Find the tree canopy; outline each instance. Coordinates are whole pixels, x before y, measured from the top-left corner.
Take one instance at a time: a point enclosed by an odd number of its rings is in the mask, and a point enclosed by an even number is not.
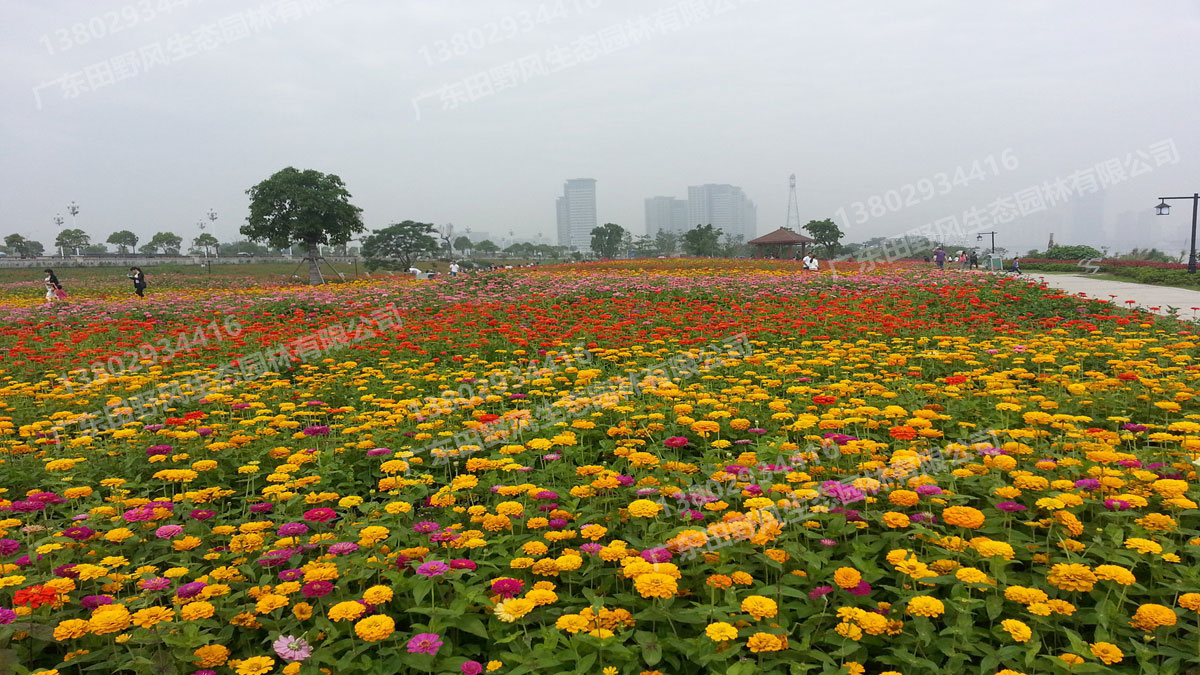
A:
[[[720,250],[720,237],[723,232],[720,228],[715,228],[710,224],[699,225],[683,234],[682,239],[682,246],[684,251],[691,255],[703,257],[710,257],[718,254]]]
[[[246,191],[250,198],[250,214],[245,225],[240,228],[241,233],[252,240],[269,243],[274,249],[284,249],[296,244],[302,244],[309,260],[310,283],[317,284],[323,282],[317,262],[320,245],[336,246],[346,244],[357,234],[366,231],[361,219],[361,209],[350,203],[350,195],[339,176],[311,170],[300,171],[292,167],[287,167]]]
[[[434,236],[436,230],[432,224],[407,220],[389,226],[375,232],[363,240],[362,251],[368,269],[391,268],[398,267],[403,270],[410,268],[417,254],[438,250],[439,242]]]
[[[128,230],[123,230],[112,233],[108,238],[107,243],[117,246],[119,252],[124,254],[136,248],[139,238],[136,234]]]
[[[58,233],[55,241],[55,245],[67,251],[70,251],[87,247],[90,243],[90,237],[82,229],[67,228]]]
[[[613,223],[606,223],[591,230],[591,249],[601,258],[616,258],[621,249],[623,240],[626,231],[620,226]]]
[[[44,245],[38,241],[27,239],[19,234],[9,234],[4,239],[5,246],[9,248],[11,253],[15,253],[22,258],[37,257],[42,255],[44,251]]]
[[[825,248],[825,254],[830,257],[836,256],[840,249],[840,242],[844,234],[833,220],[828,218],[823,220],[812,220],[802,227],[817,243]]]

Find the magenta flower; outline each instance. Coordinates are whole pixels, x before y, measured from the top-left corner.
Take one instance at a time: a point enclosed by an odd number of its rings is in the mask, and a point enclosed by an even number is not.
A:
[[[330,546],[329,553],[336,555],[344,555],[352,553],[358,550],[359,547],[357,543],[351,542],[338,542]]]
[[[183,528],[178,525],[166,525],[158,528],[155,533],[156,537],[162,539],[169,539],[183,532]]]
[[[476,570],[477,566],[474,562],[468,559],[452,559],[449,564],[452,569],[455,569],[472,571]]]
[[[162,590],[171,586],[171,582],[168,578],[156,577],[139,582],[138,587],[147,590]]]
[[[318,507],[305,512],[302,519],[311,522],[318,522],[323,523],[328,522],[336,518],[337,514],[332,508],[326,507]]]
[[[315,436],[325,436],[330,434],[331,430],[330,426],[319,425],[307,427],[301,431],[303,434],[310,437]]]
[[[439,530],[441,528],[437,523],[429,521],[421,521],[413,525],[413,531],[420,533],[427,533]]]
[[[451,569],[446,563],[439,561],[430,561],[422,564],[417,568],[416,573],[429,578],[443,575]]]
[[[435,655],[439,649],[444,644],[440,639],[440,635],[433,633],[419,633],[410,640],[407,645],[407,649],[409,653],[419,653]]]
[[[278,529],[278,535],[282,537],[289,537],[302,535],[306,534],[309,530],[308,526],[302,523],[294,522],[280,525]]]
[[[334,584],[328,581],[322,580],[307,583],[302,587],[301,591],[304,596],[308,598],[318,598],[323,597],[329,593],[334,589]]]
[[[672,557],[671,552],[665,548],[660,547],[643,550],[639,556],[647,562],[654,563],[665,563],[670,561]]]
[[[809,594],[810,598],[814,600],[818,599],[830,593],[834,590],[832,586],[824,585],[814,588]]]
[[[1004,501],[1006,502],[1001,502],[996,505],[998,509],[1010,513],[1022,511],[1026,510],[1026,507],[1018,503],[1010,501]]]
[[[302,661],[310,656],[312,652],[312,646],[303,639],[292,636],[280,636],[272,645],[276,653],[283,659],[290,662]]]
[[[5,608],[0,608],[0,625],[7,625],[12,623],[17,618],[17,614],[12,610]]]
[[[483,671],[483,666],[479,661],[469,660],[461,665],[461,673],[464,675],[480,675]]]
[[[677,436],[675,437],[668,437],[664,442],[664,446],[672,448],[679,448],[688,446],[691,442],[685,437]]]
[[[514,597],[522,591],[524,585],[522,581],[509,578],[503,578],[493,582],[491,586],[491,593],[506,598],[510,598]]]

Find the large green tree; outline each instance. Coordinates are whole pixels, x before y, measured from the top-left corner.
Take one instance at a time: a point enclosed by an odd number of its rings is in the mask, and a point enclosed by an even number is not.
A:
[[[832,258],[839,252],[841,239],[844,235],[832,219],[818,220],[809,221],[803,228],[820,245],[824,247],[826,256]]]
[[[461,235],[454,239],[453,244],[454,249],[456,249],[461,252],[471,251],[473,247],[471,240],[465,235]]]
[[[4,245],[10,249],[10,253],[14,253],[23,258],[37,257],[42,255],[44,251],[44,246],[38,241],[27,239],[19,234],[9,234],[4,239]]]
[[[311,170],[301,171],[289,166],[246,191],[250,198],[250,215],[239,231],[252,240],[268,242],[274,249],[285,249],[297,243],[304,248],[309,265],[309,284],[323,283],[318,264],[320,245],[340,246],[366,230],[361,219],[361,209],[350,203],[350,194],[339,176]]]
[[[146,245],[142,247],[142,251],[149,249],[150,252],[161,252],[168,255],[178,255],[180,247],[182,246],[183,240],[180,236],[170,232],[157,232]]]
[[[86,247],[90,244],[90,237],[83,230],[79,229],[67,228],[58,233],[54,244],[65,251],[75,251],[76,255],[79,249]]]
[[[202,249],[207,257],[210,251],[211,250],[216,250],[219,245],[219,241],[211,233],[203,233],[193,239],[193,248]]]
[[[474,250],[484,254],[493,254],[500,250],[498,246],[489,240],[486,239],[474,245]]]
[[[366,261],[367,269],[396,268],[406,271],[410,268],[417,254],[439,250],[439,243],[435,236],[436,231],[433,225],[409,220],[391,225],[375,232],[363,240],[361,252]]]
[[[682,239],[683,250],[690,255],[702,257],[710,257],[718,254],[720,250],[720,238],[723,232],[720,228],[715,228],[710,224],[699,225],[683,234]]]
[[[128,230],[123,230],[112,233],[107,239],[107,243],[117,246],[119,253],[124,254],[136,248],[139,239],[136,234]]]
[[[655,235],[654,240],[655,246],[659,254],[667,256],[674,254],[678,246],[680,237],[677,233],[660,229]]]
[[[615,258],[621,250],[623,238],[626,232],[621,226],[613,223],[606,223],[591,230],[591,248],[599,258]]]

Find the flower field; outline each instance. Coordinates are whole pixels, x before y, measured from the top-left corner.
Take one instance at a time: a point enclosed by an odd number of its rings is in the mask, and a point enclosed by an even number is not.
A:
[[[858,275],[806,274],[788,262],[660,260],[522,269],[423,283],[393,277],[313,288],[179,279],[138,300],[124,284],[94,284],[54,307],[40,304],[40,283],[0,284],[0,673],[319,674],[750,673],[1195,673],[1200,662],[1200,417],[1197,325],[1074,298],[1009,277],[885,266]]]

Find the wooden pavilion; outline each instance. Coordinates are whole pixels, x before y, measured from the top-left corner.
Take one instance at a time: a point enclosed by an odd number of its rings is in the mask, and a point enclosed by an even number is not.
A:
[[[747,243],[753,247],[753,258],[767,258],[790,259],[794,257],[792,249],[796,244],[801,246],[801,256],[806,255],[807,244],[815,244],[816,240],[796,233],[786,228],[782,227],[772,232],[752,240]]]

